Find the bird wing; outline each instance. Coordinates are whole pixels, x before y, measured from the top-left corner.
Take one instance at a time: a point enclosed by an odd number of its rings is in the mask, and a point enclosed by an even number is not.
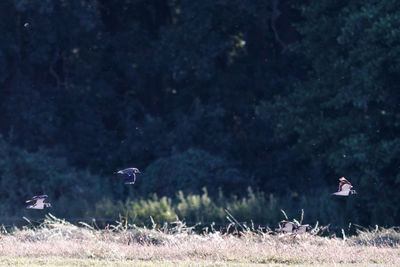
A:
[[[343,177],[339,178],[339,187],[338,191],[346,190],[350,190],[352,187],[351,183],[346,179],[346,178]]]
[[[128,171],[130,172],[125,172],[123,173],[123,177],[126,179],[130,179],[135,176],[135,173],[132,171]]]
[[[134,184],[136,179],[136,175],[135,172],[139,172],[140,171],[136,168],[126,168],[128,169],[124,169],[117,172],[117,174],[122,174],[123,177],[125,181],[125,183],[130,184]]]
[[[279,223],[279,225],[283,225],[289,222],[285,220],[281,220]]]
[[[341,190],[342,191],[347,191],[351,190],[352,186],[348,184],[343,184]]]
[[[48,198],[48,196],[44,194],[42,195],[35,196],[31,199],[33,200],[40,199],[44,199]]]
[[[128,168],[123,170],[123,172],[127,172],[140,173],[139,169],[137,168],[131,167],[133,168]]]
[[[132,172],[132,173],[128,175],[124,175],[124,178],[125,182],[131,183],[135,183],[136,177],[135,173]]]
[[[34,204],[40,204],[44,202],[45,198],[38,198],[37,200],[36,198],[36,203]]]
[[[283,220],[280,222],[280,224],[283,228],[287,227],[294,226],[294,223],[289,221]]]
[[[41,199],[42,200],[41,202],[45,201],[43,200],[45,199],[49,196],[46,195],[40,195],[32,197],[32,199],[26,201],[26,203],[33,202],[31,201],[36,201],[36,202]]]
[[[132,168],[128,168],[123,170],[122,169],[122,174],[131,175],[135,172],[134,171]]]

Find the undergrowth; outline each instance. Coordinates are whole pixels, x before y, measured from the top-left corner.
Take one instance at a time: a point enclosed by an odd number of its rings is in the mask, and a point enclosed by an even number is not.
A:
[[[279,233],[272,229],[239,222],[231,213],[227,212],[230,223],[222,228],[216,228],[213,224],[201,228],[201,231],[196,230],[196,225],[189,227],[185,222],[177,220],[158,225],[151,217],[152,224],[148,227],[139,226],[122,216],[119,220],[100,229],[95,222],[74,224],[49,214],[45,218],[43,222],[37,225],[27,220],[27,224],[20,228],[7,229],[3,226],[0,235],[0,257],[9,257],[40,258],[53,257],[130,262],[140,261],[153,262],[165,261],[196,262],[201,261],[210,263],[217,262],[247,265],[253,263],[274,264],[278,263],[287,264],[316,264],[320,265],[331,264],[361,264],[365,266],[378,263],[396,265],[400,264],[398,256],[400,252],[399,240],[400,232],[397,228],[386,229],[378,227],[372,230],[359,229],[357,236],[348,237],[320,236],[325,227],[316,225],[311,232],[299,235]]]
[[[110,199],[104,199],[97,203],[94,209],[88,212],[85,216],[97,218],[115,218],[120,214],[136,222],[136,224],[147,225],[151,223],[150,218],[151,216],[156,223],[173,222],[178,218],[192,224],[200,222],[208,224],[213,223],[220,224],[226,224],[226,209],[230,211],[239,221],[252,221],[257,223],[278,221],[280,217],[280,207],[277,200],[273,194],[266,195],[261,192],[255,192],[250,188],[247,189],[247,196],[240,198],[234,197],[224,197],[221,192],[216,199],[211,198],[208,193],[205,187],[201,195],[191,194],[186,195],[181,191],[178,192],[175,199],[164,197],[159,198],[155,193],[150,199],[141,199],[121,201],[113,201]]]

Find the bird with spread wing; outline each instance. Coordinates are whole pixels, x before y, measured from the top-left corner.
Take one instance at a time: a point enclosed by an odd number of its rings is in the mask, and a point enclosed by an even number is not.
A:
[[[333,193],[332,194],[332,195],[343,196],[348,196],[352,194],[357,194],[357,192],[351,188],[353,188],[353,187],[349,181],[346,178],[342,177],[340,178],[339,179],[339,187],[337,192]]]
[[[125,184],[134,184],[136,179],[136,173],[140,173],[139,169],[135,168],[125,168],[127,169],[120,170],[117,172],[114,173],[117,174],[122,174],[125,181]]]
[[[27,206],[27,209],[42,209],[51,207],[51,205],[52,204],[48,203],[43,202],[49,197],[46,195],[40,195],[32,197],[32,199],[26,201],[26,203],[32,202],[36,202],[31,205]]]

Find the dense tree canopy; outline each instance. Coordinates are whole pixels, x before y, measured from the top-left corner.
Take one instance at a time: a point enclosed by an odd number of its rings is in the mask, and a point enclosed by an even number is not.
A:
[[[27,197],[45,190],[61,203],[74,197],[78,189],[85,204],[68,214],[83,215],[82,209],[101,196],[116,200],[149,196],[155,193],[177,198],[177,192],[198,193],[206,186],[210,197],[217,197],[218,192],[245,196],[247,187],[285,199],[278,208],[296,212],[303,207],[311,220],[318,220],[323,223],[398,224],[400,217],[398,204],[400,197],[396,189],[400,182],[399,165],[400,96],[399,83],[400,62],[397,58],[400,50],[400,3],[393,0],[374,1],[282,0],[225,1],[153,0],[86,0],[32,1],[12,0],[0,2],[1,25],[0,64],[0,179],[4,187],[0,199],[6,203],[1,212],[11,214],[16,197]],[[143,171],[134,187],[127,188],[112,174],[117,168],[136,166]],[[348,199],[332,198],[329,194],[337,189],[337,179],[345,175],[354,185],[360,194]],[[29,184],[33,178],[37,187]],[[345,206],[345,212],[336,209]]]

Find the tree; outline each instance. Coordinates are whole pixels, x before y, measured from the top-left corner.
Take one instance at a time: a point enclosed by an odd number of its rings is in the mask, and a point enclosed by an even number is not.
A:
[[[396,134],[399,130],[399,108],[400,92],[397,88],[399,62],[394,56],[399,49],[399,37],[397,27],[398,5],[397,1],[350,1],[309,1],[300,7],[304,20],[296,26],[303,38],[292,48],[298,53],[303,53],[310,62],[308,76],[293,86],[293,90],[286,94],[276,95],[274,100],[263,106],[260,111],[269,121],[273,121],[277,135],[283,141],[291,144],[290,149],[296,151],[312,171],[312,183],[321,186],[336,184],[336,177],[346,176],[356,185],[361,193],[358,197],[358,207],[348,206],[353,211],[349,218],[354,222],[367,223],[393,223],[398,217],[398,196],[391,188],[399,182],[397,167],[399,160],[398,148],[400,144]],[[383,214],[393,214],[393,217],[384,217]]]

